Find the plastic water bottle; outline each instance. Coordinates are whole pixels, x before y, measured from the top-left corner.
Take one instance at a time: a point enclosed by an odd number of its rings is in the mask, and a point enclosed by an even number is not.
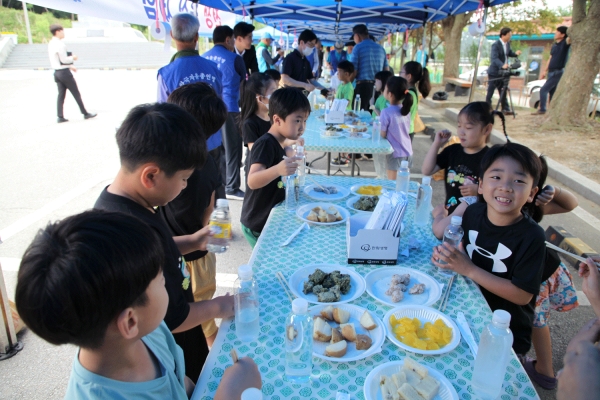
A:
[[[473,375],[471,384],[475,394],[484,400],[490,400],[495,399],[499,396],[501,391],[513,341],[513,335],[509,327],[511,316],[507,311],[501,310],[496,310],[493,314],[492,323],[485,328],[482,334],[475,362]]]
[[[410,182],[410,177],[409,162],[406,160],[401,161],[401,165],[398,171],[397,175],[396,188],[396,192],[403,192],[408,195],[409,188]]]
[[[381,126],[380,117],[376,116],[374,119],[372,127],[372,142],[376,144],[380,142],[381,138]]]
[[[299,201],[299,194],[300,196],[299,188],[299,184],[298,175],[295,173],[286,177],[285,198],[285,210],[289,212],[295,212]]]
[[[464,234],[464,231],[462,227],[462,216],[451,216],[451,224],[445,229],[444,233],[443,242],[448,243],[457,248],[459,245]],[[446,269],[438,268],[438,272],[446,276],[453,276],[454,272]],[[440,260],[439,263],[442,264],[446,264],[445,262]]]
[[[304,299],[298,298],[292,301],[292,313],[287,317],[285,327],[285,374],[286,380],[295,383],[304,383],[308,382],[312,370],[313,334],[313,320],[312,316],[308,314],[308,302]]]
[[[297,173],[298,179],[298,183],[300,187],[304,187],[306,183],[306,155],[304,152],[304,146],[296,146],[296,157],[301,159],[297,160],[298,166]]]
[[[261,390],[257,388],[247,388],[242,392],[241,396],[241,400],[262,400],[263,398]]]
[[[236,334],[239,339],[244,342],[250,342],[258,339],[259,333],[259,306],[258,287],[253,277],[253,272],[250,265],[241,265],[238,269],[238,278],[234,284],[234,304],[235,318]]]
[[[353,108],[355,113],[358,114],[361,109],[361,99],[360,95],[357,94],[355,97],[354,103],[354,107]]]
[[[416,206],[414,218],[414,224],[417,226],[424,226],[428,224],[430,215],[432,195],[432,189],[430,185],[431,177],[429,176],[424,176],[422,179],[422,183],[418,190]]]
[[[209,237],[207,245],[207,251],[215,253],[224,253],[229,247],[231,236],[231,222],[228,204],[228,199],[217,199],[217,208],[212,212],[209,224],[211,232],[214,236]]]

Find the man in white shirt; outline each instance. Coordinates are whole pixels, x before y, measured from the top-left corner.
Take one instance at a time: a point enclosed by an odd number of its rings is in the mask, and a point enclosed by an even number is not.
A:
[[[55,70],[54,77],[58,87],[57,110],[57,123],[69,122],[64,118],[63,107],[67,89],[69,90],[75,99],[85,119],[94,118],[97,114],[88,112],[83,103],[75,80],[71,72],[72,71],[76,72],[76,68],[73,65],[74,61],[77,60],[77,56],[71,55],[66,50],[66,45],[61,41],[64,37],[64,28],[60,25],[54,24],[49,27],[53,37],[49,43],[48,49],[51,67]]]

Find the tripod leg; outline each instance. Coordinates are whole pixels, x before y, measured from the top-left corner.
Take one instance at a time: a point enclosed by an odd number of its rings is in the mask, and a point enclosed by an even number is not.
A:
[[[516,117],[516,113],[513,104],[512,97],[512,93],[510,89],[510,88],[507,87],[509,99],[510,105],[510,110],[512,111],[513,115],[513,119],[517,118]]]

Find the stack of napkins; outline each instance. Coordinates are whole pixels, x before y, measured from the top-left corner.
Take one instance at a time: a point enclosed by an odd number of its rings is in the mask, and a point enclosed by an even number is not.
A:
[[[401,223],[407,207],[408,202],[407,195],[403,192],[385,192],[380,196],[379,201],[365,227],[365,229],[386,230],[392,230],[394,237],[400,237]]]
[[[333,102],[329,111],[345,111],[348,105],[348,100],[344,99],[335,99]]]

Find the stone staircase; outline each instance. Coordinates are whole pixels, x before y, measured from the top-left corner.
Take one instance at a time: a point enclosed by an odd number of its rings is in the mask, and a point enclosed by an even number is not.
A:
[[[134,42],[132,43],[67,43],[67,50],[78,56],[75,66],[80,69],[151,69],[161,67],[168,63],[174,51],[164,52],[162,43],[154,42]],[[18,44],[12,51],[1,69],[50,69],[47,44]]]

